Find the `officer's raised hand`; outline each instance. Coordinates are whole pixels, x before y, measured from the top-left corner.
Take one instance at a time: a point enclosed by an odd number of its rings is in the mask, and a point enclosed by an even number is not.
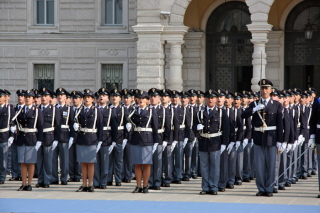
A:
[[[259,104],[255,107],[253,109],[253,113],[264,109],[265,107],[265,105],[264,105],[260,103],[261,104]]]

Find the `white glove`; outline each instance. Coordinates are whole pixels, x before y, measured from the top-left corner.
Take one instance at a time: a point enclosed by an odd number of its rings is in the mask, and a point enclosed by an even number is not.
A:
[[[163,152],[166,147],[168,143],[167,141],[163,141],[162,150]]]
[[[197,130],[201,130],[205,127],[201,124],[198,124],[197,126]]]
[[[266,106],[262,104],[258,104],[257,106],[253,108],[253,112],[260,111],[258,110],[263,110],[265,107]]]
[[[295,150],[297,146],[298,142],[296,141],[298,140],[294,141],[294,143],[292,147],[292,150]]]
[[[240,140],[239,142],[238,140],[236,143],[236,151],[238,149],[241,144]]]
[[[235,144],[235,142],[230,142],[230,143],[227,148],[228,153],[229,155],[232,150]]]
[[[282,145],[279,141],[278,143],[277,141],[276,146],[279,152],[281,152],[282,146]]]
[[[11,132],[14,133],[16,132],[16,126],[11,126],[10,129]]]
[[[184,149],[188,141],[188,138],[185,138],[183,144],[183,149]]]
[[[298,145],[301,145],[302,144],[304,140],[302,139],[305,138],[301,135],[299,135],[298,140]]]
[[[110,146],[108,150],[109,154],[111,153],[113,149],[116,144],[117,143],[113,142],[112,143]]]
[[[310,138],[308,142],[308,148],[310,149],[314,149],[315,147],[315,139],[314,138]]]
[[[196,137],[192,143],[192,149],[194,147],[196,142]]]
[[[69,148],[68,146],[69,150],[72,145],[74,140],[74,138],[73,137],[70,137],[69,142]]]
[[[102,143],[102,141],[99,141],[96,148],[96,153],[100,150]]]
[[[288,153],[292,148],[293,144],[287,144],[286,153]]]
[[[221,154],[225,151],[226,147],[227,146],[222,144],[221,147],[220,154]]]
[[[35,148],[37,152],[40,147],[42,143],[43,142],[37,141]]]
[[[248,144],[248,139],[246,137],[243,141],[243,150]]]
[[[131,128],[132,128],[132,124],[131,123],[127,123],[126,126],[127,131],[130,132]]]
[[[156,150],[158,146],[158,143],[155,143],[153,146],[153,147],[152,153],[153,155]]]
[[[58,144],[58,141],[53,141],[52,148],[53,151],[57,146]]]
[[[172,144],[170,152],[171,150],[171,153],[174,149],[177,143],[177,141],[173,141]]]
[[[79,124],[80,123],[74,123],[73,126],[74,130],[77,131],[78,131],[79,127],[80,127]]]
[[[285,142],[283,142],[282,145],[281,153],[286,150],[287,146],[287,143]]]
[[[251,139],[252,140],[251,147],[254,145],[254,141],[255,140]]]
[[[14,138],[13,137],[9,137],[8,142],[8,148],[12,145]]]
[[[127,145],[127,141],[129,140],[125,139],[124,138],[122,145],[122,149],[123,151],[126,145]]]

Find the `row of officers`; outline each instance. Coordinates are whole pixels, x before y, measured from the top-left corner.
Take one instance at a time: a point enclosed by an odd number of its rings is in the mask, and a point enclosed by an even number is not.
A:
[[[129,89],[107,91],[104,87],[95,93],[90,90],[68,92],[63,88],[59,88],[54,92],[47,88],[36,90],[17,90],[18,103],[15,107],[7,103],[10,96],[6,90],[0,90],[0,161],[0,184],[4,183],[6,175],[9,147],[11,152],[11,170],[12,176],[9,180],[22,180],[22,184],[18,191],[32,191],[32,177],[37,169],[38,182],[36,187],[48,188],[52,184],[59,184],[58,166],[61,170],[60,179],[61,185],[66,185],[70,182],[79,182],[82,176],[82,184],[76,192],[93,192],[95,188],[104,189],[115,181],[115,186],[121,186],[121,182],[131,182],[133,171],[137,185],[133,193],[148,193],[148,189],[159,190],[163,187],[170,187],[171,183],[180,184],[193,178],[202,177],[202,188],[201,195],[207,194],[216,195],[218,191],[224,192],[226,188],[232,189],[237,185],[256,179],[258,191],[256,195],[269,197],[302,179],[306,179],[316,174],[319,158],[316,144],[320,142],[320,135],[317,131],[320,126],[320,101],[316,98],[316,91],[313,87],[304,92],[297,88],[280,91],[272,88],[272,82],[263,78],[259,83],[261,90],[257,93],[244,91],[236,92],[221,89],[208,91],[192,90],[180,92],[175,90],[150,88],[149,92]],[[67,102],[72,97],[73,107]]]

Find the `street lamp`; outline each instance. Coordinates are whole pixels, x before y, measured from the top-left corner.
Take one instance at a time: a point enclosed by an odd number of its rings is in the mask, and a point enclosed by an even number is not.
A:
[[[306,24],[304,29],[305,35],[305,39],[307,40],[311,40],[313,35],[313,30],[314,32],[313,28],[315,25],[310,24],[310,19],[308,19],[308,23]]]
[[[228,43],[228,32],[225,27],[224,28],[221,32],[221,34],[220,41],[222,45],[227,45]]]

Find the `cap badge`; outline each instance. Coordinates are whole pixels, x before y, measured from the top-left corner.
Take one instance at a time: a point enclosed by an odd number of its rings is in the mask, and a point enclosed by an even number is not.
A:
[[[218,93],[220,93],[221,92],[219,88]]]
[[[59,88],[60,91],[62,91],[62,88]]]
[[[266,84],[264,79],[262,82],[264,84]]]
[[[155,92],[155,88],[154,89],[153,87],[152,92]]]
[[[105,88],[102,88],[102,92],[106,91],[105,90]]]
[[[76,91],[73,91],[73,94],[76,95]]]
[[[210,88],[209,93],[210,94],[212,94],[212,90]]]

